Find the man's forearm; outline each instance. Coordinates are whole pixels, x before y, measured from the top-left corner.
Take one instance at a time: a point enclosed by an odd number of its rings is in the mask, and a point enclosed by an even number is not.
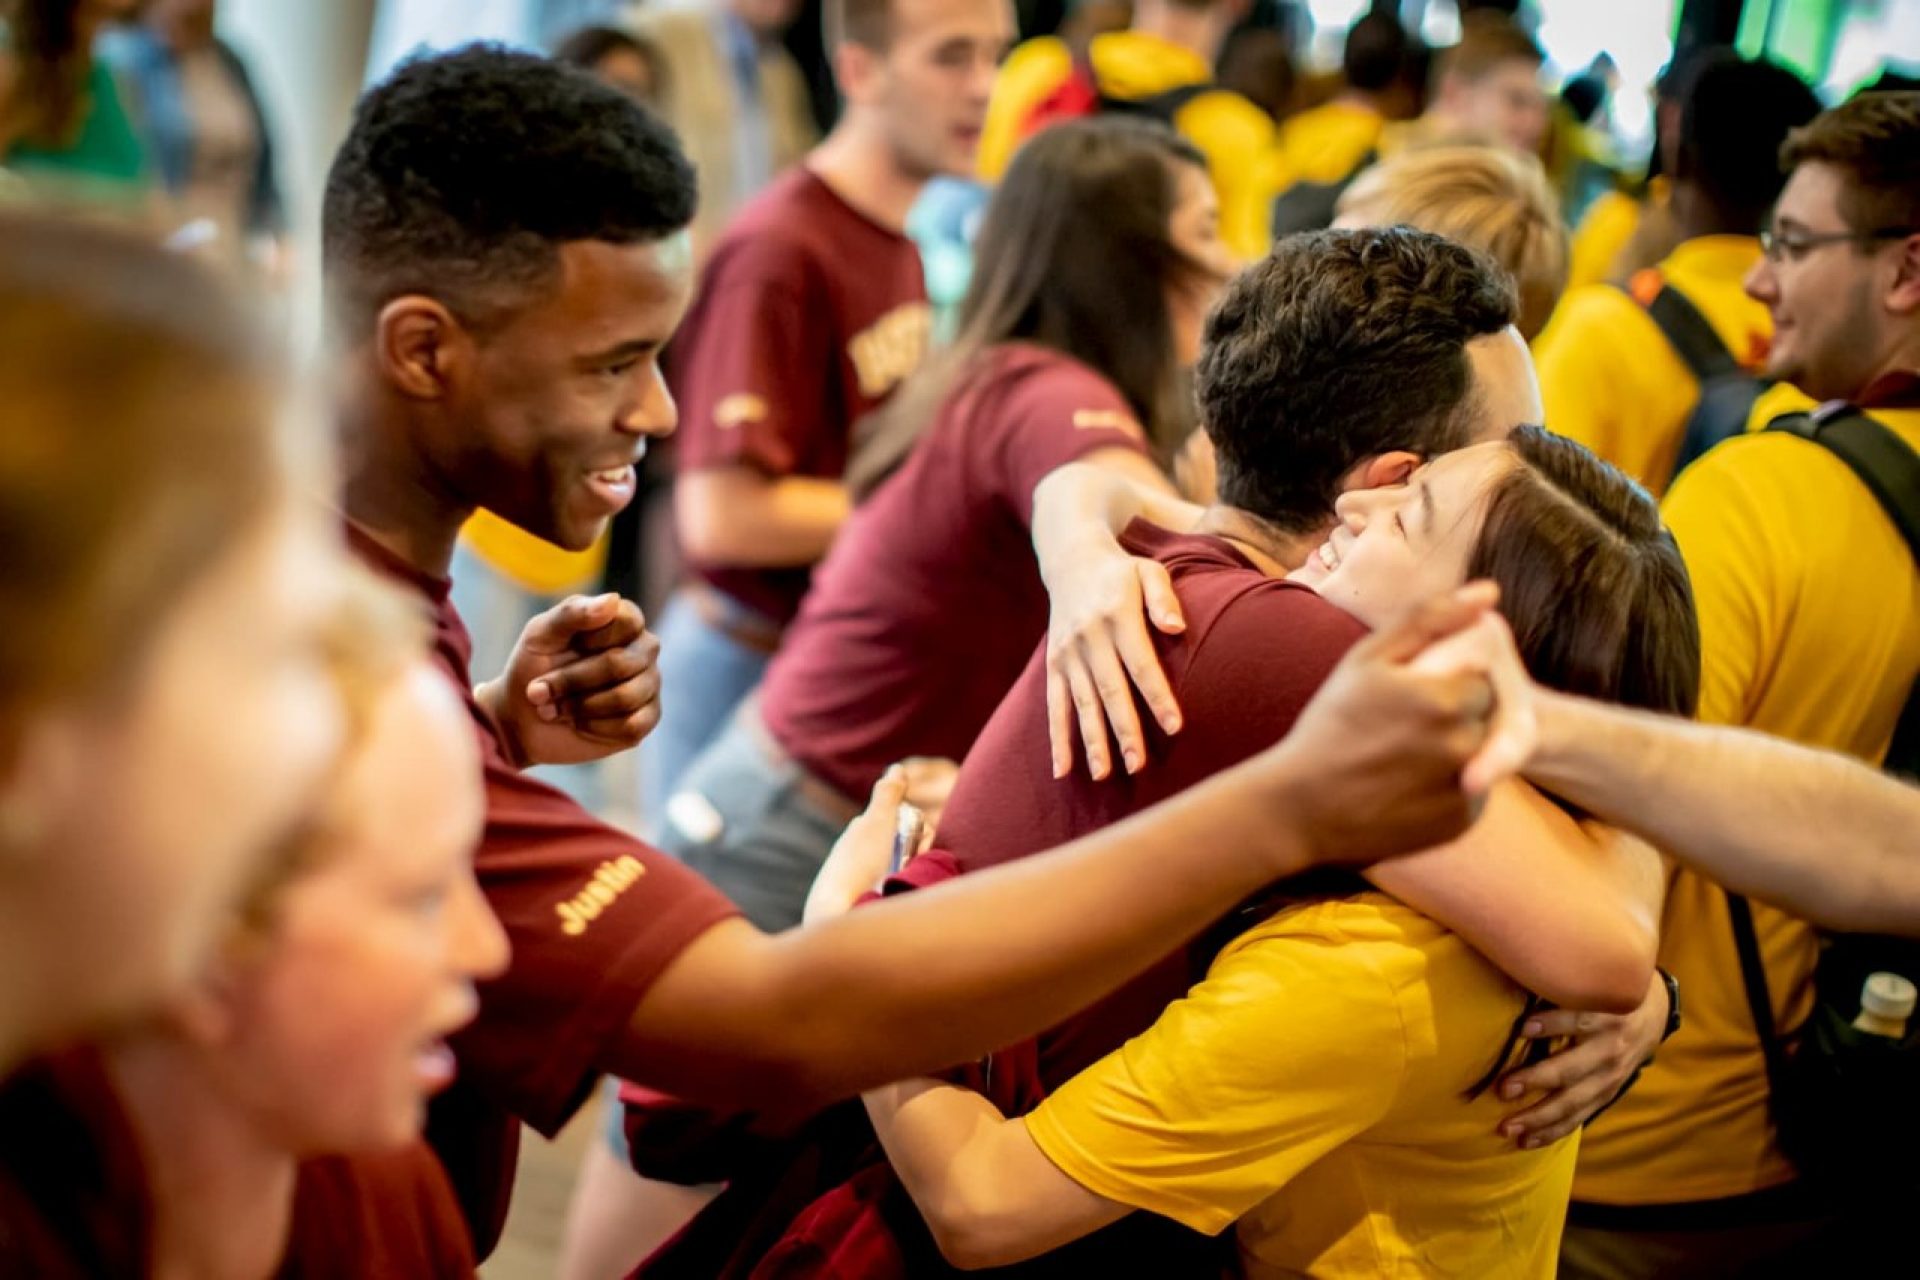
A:
[[[1088,1005],[1206,927],[1253,891],[1309,862],[1281,791],[1259,773],[1227,773],[1141,815],[1064,847],[772,938],[708,935],[688,950],[640,1005],[622,1074],[694,1098],[768,1106],[806,1106],[971,1059],[1036,1032]]]
[[[1644,838],[1727,887],[1766,900],[1830,928],[1920,934],[1920,793],[1853,760],[1748,731],[1632,712],[1554,693],[1540,699],[1541,747],[1526,772],[1537,784]]]
[[[679,531],[689,554],[709,564],[774,568],[811,566],[824,556],[852,506],[845,487],[836,480],[797,476],[770,478],[742,467],[699,472],[683,478],[677,494]]]

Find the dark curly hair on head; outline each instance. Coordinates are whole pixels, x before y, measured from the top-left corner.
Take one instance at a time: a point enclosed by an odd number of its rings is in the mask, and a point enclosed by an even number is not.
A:
[[[1270,256],[1237,277],[1208,320],[1195,382],[1202,418],[1218,454],[1220,499],[1288,533],[1311,533],[1332,519],[1342,477],[1365,458],[1402,449],[1427,458],[1462,446],[1471,438],[1474,399],[1466,343],[1512,325],[1518,308],[1512,280],[1490,260],[1445,238],[1404,227],[1306,233],[1279,240]]]
[[[642,107],[578,69],[496,45],[474,44],[452,52],[411,59],[363,96],[327,179],[323,209],[323,262],[336,322],[348,334],[364,333],[386,301],[412,292],[435,297],[468,324],[486,327],[551,278],[565,243],[595,240],[621,244],[657,241],[688,225],[696,204],[695,174],[672,131]]]

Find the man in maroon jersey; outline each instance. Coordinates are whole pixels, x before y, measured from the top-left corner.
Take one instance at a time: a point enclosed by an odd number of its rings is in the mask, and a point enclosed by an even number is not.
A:
[[[481,505],[562,547],[586,548],[633,494],[635,458],[676,421],[656,360],[682,313],[689,286],[683,230],[694,208],[693,176],[671,135],[639,107],[580,73],[532,56],[483,46],[408,63],[364,98],[326,183],[324,261],[342,366],[347,518],[356,551],[435,609],[438,665],[466,698],[483,755],[488,814],[476,872],[513,945],[509,971],[481,986],[479,1019],[455,1040],[462,1080],[438,1105],[429,1130],[486,1254],[505,1215],[520,1121],[553,1134],[608,1071],[698,1100],[799,1114],[865,1086],[968,1059],[1077,1010],[1270,880],[1316,862],[1381,857],[1453,836],[1471,816],[1458,771],[1485,736],[1486,686],[1474,675],[1431,676],[1405,665],[1424,637],[1461,628],[1476,611],[1469,600],[1438,607],[1346,665],[1287,742],[1212,786],[1077,847],[816,928],[768,937],[741,920],[723,897],[671,858],[596,821],[567,796],[522,775],[495,713],[473,695],[466,630],[448,601],[448,569],[459,527]],[[1153,874],[1170,844],[1193,851],[1175,884]]]
[[[698,812],[675,822],[668,802],[686,768],[757,681],[850,506],[843,482],[855,422],[886,399],[919,363],[927,347],[931,317],[917,249],[904,233],[905,219],[926,183],[939,174],[970,176],[997,66],[1015,34],[1007,0],[830,0],[826,23],[844,110],[832,133],[797,166],[741,209],[715,247],[669,359],[667,377],[683,415],[674,496],[678,531],[692,574],[662,615],[663,677],[676,691],[642,751],[642,818],[667,848],[705,835]]]

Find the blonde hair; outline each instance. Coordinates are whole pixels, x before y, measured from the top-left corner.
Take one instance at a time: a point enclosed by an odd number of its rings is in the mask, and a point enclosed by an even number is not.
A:
[[[277,350],[259,338],[262,327],[210,272],[127,230],[16,207],[0,212],[0,402],[0,544],[8,561],[0,579],[0,760],[16,748],[27,723],[45,707],[73,696],[114,698],[141,675],[143,657],[177,601],[289,495],[294,438]]]
[[[342,818],[337,795],[337,781],[356,751],[362,749],[381,698],[410,665],[426,657],[431,634],[430,623],[417,599],[356,563],[345,567],[337,602],[322,639],[329,677],[340,697],[347,730],[321,801],[267,863],[240,899],[239,920],[243,933],[257,933],[270,927],[279,897],[290,884],[320,865]]]
[[[1337,208],[1340,218],[1361,218],[1374,225],[1404,224],[1452,239],[1492,258],[1515,279],[1519,300],[1518,328],[1529,341],[1544,327],[1567,283],[1570,241],[1558,205],[1539,160],[1500,147],[1451,145],[1404,151],[1364,171],[1344,193]]]

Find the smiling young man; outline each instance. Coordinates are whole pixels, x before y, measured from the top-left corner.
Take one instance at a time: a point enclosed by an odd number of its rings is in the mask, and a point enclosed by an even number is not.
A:
[[[642,821],[669,847],[711,834],[668,803],[683,772],[758,680],[851,505],[842,480],[853,445],[854,423],[887,399],[920,362],[929,342],[931,315],[917,247],[903,232],[908,212],[932,177],[970,174],[998,63],[1013,38],[1012,11],[1006,0],[833,0],[826,15],[834,69],[846,106],[832,133],[798,165],[743,207],[713,249],[666,374],[683,416],[674,492],[676,527],[692,573],[662,614],[663,675],[676,692],[642,751]]]
[[[1876,762],[1883,758],[1920,665],[1920,575],[1902,535],[1862,481],[1826,447],[1790,433],[1758,431],[1724,443],[1686,471],[1662,508],[1692,575],[1700,617],[1703,659],[1700,719],[1742,725]],[[1599,1277],[1734,1273],[1763,1264],[1801,1273],[1861,1274],[1834,1260],[1820,1209],[1779,1147],[1769,1107],[1767,1074],[1738,961],[1727,894],[1699,872],[1682,868],[1669,885],[1661,958],[1686,991],[1687,1023],[1619,1106],[1591,1126],[1581,1156],[1563,1275]],[[1791,172],[1746,287],[1770,314],[1775,332],[1765,372],[1819,401],[1850,401],[1912,448],[1920,448],[1920,93],[1864,94],[1789,135],[1781,157]],[[1790,1035],[1810,1010],[1818,939],[1811,925],[1757,901],[1751,909],[1777,1028]]]
[[[693,175],[669,133],[637,105],[581,73],[530,55],[479,46],[408,63],[364,98],[327,181],[324,264],[340,352],[350,535],[361,558],[416,592],[436,613],[436,663],[465,698],[481,750],[488,811],[475,871],[513,946],[509,971],[480,987],[480,1017],[455,1043],[462,1079],[436,1109],[429,1132],[459,1191],[484,1256],[504,1219],[520,1122],[555,1133],[606,1071],[702,1101],[795,1115],[874,1083],[972,1058],[1081,1007],[1269,880],[1323,860],[1387,855],[1452,837],[1470,818],[1458,771],[1485,734],[1484,686],[1477,678],[1408,671],[1405,633],[1354,656],[1286,743],[1195,797],[1054,856],[820,927],[770,937],[745,924],[720,894],[669,857],[595,820],[566,796],[521,774],[498,717],[470,687],[467,632],[447,596],[458,528],[482,504],[562,547],[589,546],[633,489],[631,460],[676,423],[657,363],[690,287],[682,235],[694,205]],[[1155,884],[1152,872],[1168,844],[1199,849],[1178,885]],[[1460,602],[1425,614],[1413,632],[1456,630],[1473,611]]]

